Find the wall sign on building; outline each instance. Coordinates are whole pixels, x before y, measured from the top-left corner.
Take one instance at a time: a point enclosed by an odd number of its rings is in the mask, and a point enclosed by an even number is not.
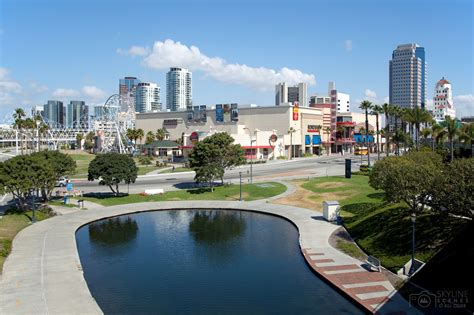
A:
[[[269,139],[271,143],[272,142],[274,143],[276,142],[278,138],[276,134],[272,134]]]
[[[192,132],[190,136],[190,141],[194,144],[198,142],[199,140],[199,136],[197,132]]]
[[[299,111],[298,102],[296,102],[294,103],[293,112],[293,120],[296,121],[299,119]]]
[[[320,126],[316,125],[307,125],[307,132],[319,132],[320,130]]]

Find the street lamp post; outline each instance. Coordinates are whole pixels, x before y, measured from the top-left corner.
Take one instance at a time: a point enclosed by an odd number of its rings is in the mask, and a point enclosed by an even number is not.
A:
[[[412,230],[412,258],[411,265],[409,273],[411,276],[415,271],[415,232],[416,214],[414,213],[411,214]]]
[[[250,151],[251,149],[250,156],[250,182],[252,185],[253,181],[253,142],[256,142],[256,140],[253,140],[252,137],[252,133],[249,128],[245,127],[244,130],[248,130],[249,131],[250,145]],[[258,129],[255,129],[254,132],[255,133],[259,131]]]
[[[242,201],[242,173],[243,172],[239,171],[239,180],[240,192],[240,196],[239,201]]]
[[[39,137],[39,131],[40,121],[37,120],[36,123],[36,132],[37,144],[36,148],[37,146],[37,152],[41,151],[40,150]]]

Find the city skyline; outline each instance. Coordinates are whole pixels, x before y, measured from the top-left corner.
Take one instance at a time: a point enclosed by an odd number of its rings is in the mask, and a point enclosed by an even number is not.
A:
[[[453,85],[453,100],[459,117],[474,114],[474,105],[472,69],[472,2],[458,1],[443,9],[443,21],[433,18],[425,18],[423,27],[416,28],[408,23],[399,23],[396,17],[402,12],[408,21],[423,12],[423,16],[431,16],[440,1],[417,1],[406,11],[407,1],[392,1],[376,7],[372,1],[361,1],[356,4],[346,1],[308,3],[304,1],[293,5],[289,2],[281,2],[278,9],[261,1],[253,5],[246,1],[208,5],[184,2],[149,4],[159,6],[163,16],[153,21],[144,18],[134,21],[135,28],[117,29],[117,23],[106,25],[99,24],[105,17],[119,13],[117,6],[111,6],[109,1],[100,1],[91,11],[92,3],[45,1],[2,1],[2,20],[0,27],[0,119],[9,114],[13,108],[45,104],[49,100],[60,100],[65,103],[73,99],[83,100],[89,105],[101,105],[109,95],[117,93],[117,79],[132,75],[144,81],[155,82],[162,87],[166,87],[166,73],[170,67],[186,67],[193,72],[193,104],[238,103],[274,104],[274,85],[284,81],[291,85],[301,82],[308,83],[308,95],[325,93],[328,81],[336,81],[339,89],[351,95],[351,110],[355,110],[361,100],[366,99],[379,103],[387,102],[389,93],[389,76],[388,65],[393,50],[400,44],[416,43],[425,48],[427,67],[427,105],[432,109],[435,83],[444,75]],[[78,15],[86,14],[90,23],[78,25],[62,23],[73,12]],[[285,24],[286,32],[277,32],[288,14],[300,12],[301,22]],[[244,11],[249,22],[228,22],[229,17],[241,15]],[[179,22],[172,22],[172,13],[178,10],[183,17]],[[136,10],[146,16],[152,15],[151,10],[137,6]],[[57,16],[57,23],[43,23],[53,15]],[[74,44],[85,48],[77,51],[67,48]],[[311,13],[317,10],[327,12],[314,18]],[[43,2],[55,6],[54,12],[50,12]],[[327,24],[336,16],[338,23]],[[338,10],[351,5],[352,10]],[[231,16],[222,17],[222,12]]]

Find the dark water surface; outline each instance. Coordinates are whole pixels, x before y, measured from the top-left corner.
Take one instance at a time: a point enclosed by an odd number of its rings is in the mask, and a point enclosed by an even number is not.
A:
[[[95,222],[81,228],[76,235],[78,249],[86,281],[93,296],[106,314],[120,313],[125,314],[357,314],[363,312],[312,273],[300,253],[297,229],[290,223],[280,218],[268,215],[248,212],[221,210],[179,210],[175,211],[158,211],[127,215]]]

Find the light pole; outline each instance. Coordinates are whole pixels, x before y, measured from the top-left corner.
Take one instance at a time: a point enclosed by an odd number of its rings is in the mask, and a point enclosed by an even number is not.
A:
[[[290,160],[294,158],[294,151],[295,151],[293,147],[293,143],[292,139],[293,133],[301,129],[295,129],[292,127],[291,126],[289,130],[290,136],[290,150],[291,152],[290,156]]]
[[[252,138],[252,133],[249,128],[245,127],[244,130],[248,130],[249,131],[250,145],[250,151],[251,149],[250,156],[250,182],[252,185],[253,181],[253,142],[255,141],[256,143],[256,140],[254,140]],[[258,129],[255,129],[254,132],[255,133],[259,131]]]
[[[36,132],[37,144],[36,148],[37,146],[37,152],[41,151],[40,150],[39,137],[39,131],[40,121],[36,120]]]
[[[415,230],[416,214],[414,213],[411,214],[412,230],[412,258],[411,265],[409,273],[409,275],[412,275],[415,271]]]
[[[242,201],[242,173],[243,172],[239,171],[239,180],[240,192],[240,196],[239,201]]]

